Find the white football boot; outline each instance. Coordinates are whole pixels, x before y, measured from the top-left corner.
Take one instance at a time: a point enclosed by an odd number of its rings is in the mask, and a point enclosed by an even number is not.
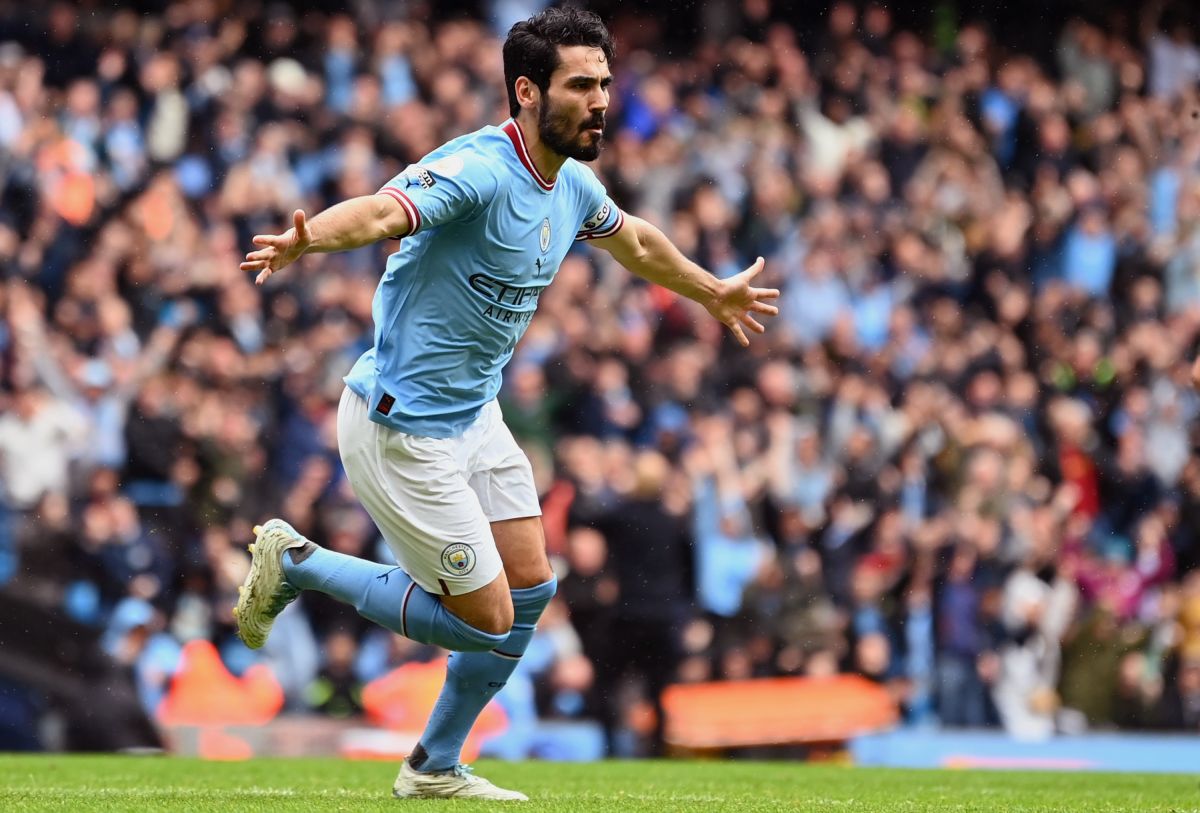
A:
[[[283,574],[282,557],[286,550],[313,544],[282,519],[272,519],[260,526],[255,526],[256,541],[249,546],[251,565],[243,585],[239,587],[238,601],[233,611],[239,637],[250,649],[258,649],[264,645],[276,616],[299,595],[300,591],[287,584]]]
[[[405,758],[393,787],[393,796],[400,798],[471,798],[500,801],[528,801],[528,797],[522,793],[497,787],[488,780],[473,774],[469,766],[459,765],[449,771],[437,773],[422,773],[413,769]]]

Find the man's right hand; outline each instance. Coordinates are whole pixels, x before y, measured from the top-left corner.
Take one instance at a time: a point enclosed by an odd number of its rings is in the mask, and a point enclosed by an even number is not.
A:
[[[246,254],[245,261],[241,263],[240,269],[244,271],[259,271],[255,283],[261,285],[275,272],[281,270],[292,263],[304,254],[313,241],[306,224],[305,211],[297,209],[293,214],[294,227],[280,235],[256,235],[252,242],[261,249]]]

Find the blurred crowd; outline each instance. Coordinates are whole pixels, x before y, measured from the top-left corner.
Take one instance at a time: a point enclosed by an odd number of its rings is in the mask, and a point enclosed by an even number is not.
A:
[[[1110,727],[1200,730],[1200,460],[1193,441],[1200,404],[1187,375],[1200,333],[1200,72],[1196,7],[1114,4],[1065,21],[1044,53],[996,39],[988,23],[939,14],[906,31],[884,3],[832,2],[813,26],[799,26],[772,0],[696,3],[701,28],[686,48],[665,49],[654,16],[623,8],[609,19],[619,47],[606,150],[594,167],[623,209],[659,224],[685,253],[722,277],[766,257],[765,282],[782,288],[781,315],[744,351],[696,305],[638,281],[602,254],[583,248],[566,259],[506,373],[503,413],[534,464],[561,590],[504,702],[513,720],[597,719],[618,754],[656,749],[654,698],[670,682],[855,672],[888,688],[912,725],[1001,726],[1021,737]],[[231,613],[256,521],[279,514],[322,545],[359,556],[388,555],[341,473],[334,428],[341,378],[371,339],[371,296],[392,243],[306,259],[258,289],[237,267],[253,236],[378,186],[447,139],[508,117],[499,45],[510,19],[538,10],[537,3],[497,2],[451,17],[424,3],[355,2],[343,13],[219,0],[156,3],[154,13],[57,3],[34,12],[0,2],[0,577],[7,590],[89,624],[108,653],[135,670],[142,702],[152,710],[169,687],[182,642],[211,639],[235,673],[258,661],[273,667],[293,708],[356,715],[364,683],[431,652],[385,633],[325,596],[309,593],[284,615],[261,655],[233,638]]]

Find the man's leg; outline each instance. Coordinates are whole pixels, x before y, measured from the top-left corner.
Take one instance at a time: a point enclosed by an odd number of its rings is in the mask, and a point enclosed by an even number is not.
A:
[[[353,490],[385,538],[403,568],[387,566],[326,550],[305,539],[281,519],[265,522],[252,549],[252,565],[237,607],[239,634],[252,649],[263,645],[275,615],[303,589],[322,591],[356,607],[363,616],[405,637],[453,650],[488,651],[506,638],[513,618],[508,585],[484,512],[461,470],[458,441],[421,438],[401,434],[371,422],[364,399],[346,389],[337,412],[339,451]],[[454,606],[443,605],[438,596],[453,598]]]
[[[410,639],[456,651],[487,651],[505,640],[512,623],[512,611],[508,604],[509,587],[503,571],[488,585],[459,596],[439,598],[424,590],[400,567],[379,564],[325,549],[309,543],[311,555],[302,559],[290,550],[283,560],[286,581],[295,588],[317,590],[354,606],[366,618]],[[455,599],[453,606],[445,599]]]
[[[283,520],[273,519],[257,530],[257,540],[251,547],[252,565],[235,609],[240,637],[251,649],[263,646],[276,615],[304,589],[321,591],[355,607],[362,616],[396,633],[419,642],[462,651],[488,651],[505,640],[511,623],[511,610],[507,610],[508,586],[502,571],[493,582],[459,598],[463,610],[478,607],[465,617],[457,615],[412,580],[402,569],[327,550],[307,540]]]
[[[531,465],[504,423],[499,407],[494,401],[484,407],[477,422],[464,434],[463,461],[477,504],[490,523],[490,537],[511,588],[511,596],[505,596],[505,605],[512,608],[512,630],[505,641],[488,652],[453,653],[449,660],[446,681],[419,744],[403,763],[392,792],[398,797],[480,795],[489,798],[526,799],[523,794],[496,788],[488,783],[476,793],[471,776],[460,764],[462,745],[483,708],[506,683],[531,640],[538,618],[556,591],[556,582],[546,557],[539,502]],[[469,617],[460,597],[446,596],[441,599],[452,611]]]
[[[248,585],[256,583],[255,568],[270,572],[271,578],[258,578],[257,618],[267,618],[263,638],[275,614],[302,589],[317,589],[354,605],[364,616],[406,636],[435,643],[452,650],[491,650],[508,639],[515,612],[503,561],[476,484],[468,482],[468,471],[477,468],[489,484],[519,500],[523,513],[509,513],[505,516],[531,516],[540,511],[528,464],[507,431],[495,432],[499,411],[494,402],[460,438],[434,439],[394,432],[371,422],[363,399],[346,390],[337,414],[339,450],[351,487],[384,536],[401,567],[390,568],[321,549],[278,520],[272,521],[256,543]],[[497,800],[527,800],[526,795],[498,787],[455,764],[444,772],[417,772],[406,759],[392,790],[397,797],[470,797]],[[448,628],[456,632],[461,640],[433,637]],[[520,480],[509,489],[504,474],[520,475]],[[488,439],[507,440],[508,447],[488,446]],[[519,458],[510,469],[503,466],[513,454]],[[544,578],[550,579],[543,552]],[[500,459],[494,454],[482,455],[498,448]],[[240,627],[247,615],[239,612]],[[264,625],[250,625],[255,632]]]
[[[452,770],[459,764],[461,750],[473,724],[486,705],[506,683],[532,639],[537,622],[556,590],[556,580],[547,560],[540,516],[492,522],[492,532],[505,567],[514,615],[511,631],[505,641],[487,652],[455,652],[450,655],[445,683],[420,742],[407,761],[413,769],[428,773]],[[463,597],[445,597],[442,602],[454,609]]]

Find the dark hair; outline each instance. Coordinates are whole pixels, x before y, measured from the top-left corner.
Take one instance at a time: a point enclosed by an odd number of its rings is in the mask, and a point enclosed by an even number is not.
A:
[[[504,71],[511,115],[515,118],[521,109],[516,96],[515,83],[520,76],[526,76],[545,93],[549,87],[550,77],[559,64],[558,47],[582,45],[601,49],[610,65],[614,58],[614,48],[611,36],[600,17],[593,12],[569,7],[559,8],[552,7],[514,25],[510,30],[503,47]]]

